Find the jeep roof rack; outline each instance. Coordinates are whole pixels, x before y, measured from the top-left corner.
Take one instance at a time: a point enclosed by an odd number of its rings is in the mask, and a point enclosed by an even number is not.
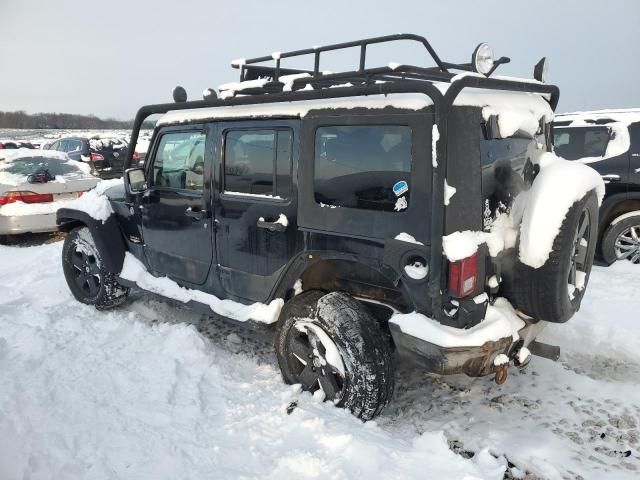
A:
[[[453,63],[442,61],[425,37],[413,34],[395,34],[285,52],[275,52],[270,55],[236,60],[231,63],[232,68],[240,69],[240,82],[261,79],[271,80],[260,87],[242,88],[242,94],[261,94],[282,91],[283,85],[279,78],[288,75],[306,75],[293,80],[291,87],[292,92],[310,85],[314,88],[325,88],[348,82],[354,84],[371,84],[377,81],[395,81],[405,79],[448,82],[455,76],[450,70],[457,70],[469,72],[476,72],[473,63]],[[422,45],[435,63],[434,67],[420,67],[413,65],[403,65],[391,63],[384,67],[366,68],[367,47],[371,45],[394,42],[404,40],[413,41]],[[360,47],[359,64],[356,70],[324,74],[320,69],[321,53]],[[314,59],[313,69],[294,69],[281,67],[282,59],[313,55]],[[488,78],[499,65],[509,63],[510,59],[502,56],[494,62],[492,68],[485,74]],[[275,66],[257,65],[268,61],[275,61]]]

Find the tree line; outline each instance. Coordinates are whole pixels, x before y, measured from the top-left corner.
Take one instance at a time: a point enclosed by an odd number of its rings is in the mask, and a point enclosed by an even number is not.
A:
[[[20,111],[8,112],[0,111],[0,128],[29,129],[131,129],[133,124],[133,120],[122,121],[110,118],[102,119],[94,115],[84,115],[60,113],[41,113],[29,114],[24,111]],[[146,122],[143,123],[143,128],[153,128],[154,122]]]

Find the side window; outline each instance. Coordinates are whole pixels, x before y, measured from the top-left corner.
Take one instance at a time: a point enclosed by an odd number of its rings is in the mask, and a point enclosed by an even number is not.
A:
[[[412,148],[411,129],[406,126],[358,125],[321,127],[316,130],[315,143],[315,166],[314,181],[315,201],[324,206],[389,211],[404,211],[409,205],[409,184],[411,168],[411,152]]]
[[[277,198],[289,198],[291,191],[292,146],[292,134],[290,129],[260,129],[258,130],[229,130],[225,136],[224,159],[224,192],[232,194],[261,195]]]
[[[206,136],[203,132],[180,132],[166,133],[161,137],[152,166],[152,177],[150,183],[156,187],[199,191],[203,190],[205,147]]]
[[[82,141],[78,140],[68,140],[67,143],[66,152],[71,152],[80,151],[82,148]]]

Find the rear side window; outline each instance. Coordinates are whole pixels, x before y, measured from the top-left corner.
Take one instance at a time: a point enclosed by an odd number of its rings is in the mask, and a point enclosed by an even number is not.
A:
[[[594,126],[595,127],[584,127],[554,128],[554,149],[557,155],[568,160],[574,160],[585,157],[604,157],[610,136],[610,128]]]
[[[337,126],[321,127],[316,130],[315,145],[314,189],[316,202],[324,206],[401,212],[409,206],[409,187],[412,144],[410,127],[403,126],[359,125],[357,126]]]
[[[224,155],[224,192],[230,194],[258,195],[278,198],[289,198],[291,191],[292,146],[292,134],[290,129],[260,129],[258,130],[231,130],[226,133]]]
[[[203,185],[205,149],[206,135],[201,132],[175,132],[164,134],[161,138],[152,167],[152,185],[163,188],[181,189],[198,191],[202,191]]]

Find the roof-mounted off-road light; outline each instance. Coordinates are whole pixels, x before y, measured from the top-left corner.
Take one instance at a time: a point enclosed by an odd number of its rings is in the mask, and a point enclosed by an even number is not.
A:
[[[480,43],[476,48],[473,53],[472,58],[472,67],[475,72],[480,73],[484,75],[488,75],[492,70],[494,66],[494,57],[492,48],[486,43]]]
[[[173,90],[172,94],[173,96],[173,100],[177,103],[181,103],[186,102],[188,97],[187,94],[186,90],[181,86],[176,86]]]
[[[545,83],[548,69],[548,60],[545,56],[534,66],[534,79],[539,81]]]

